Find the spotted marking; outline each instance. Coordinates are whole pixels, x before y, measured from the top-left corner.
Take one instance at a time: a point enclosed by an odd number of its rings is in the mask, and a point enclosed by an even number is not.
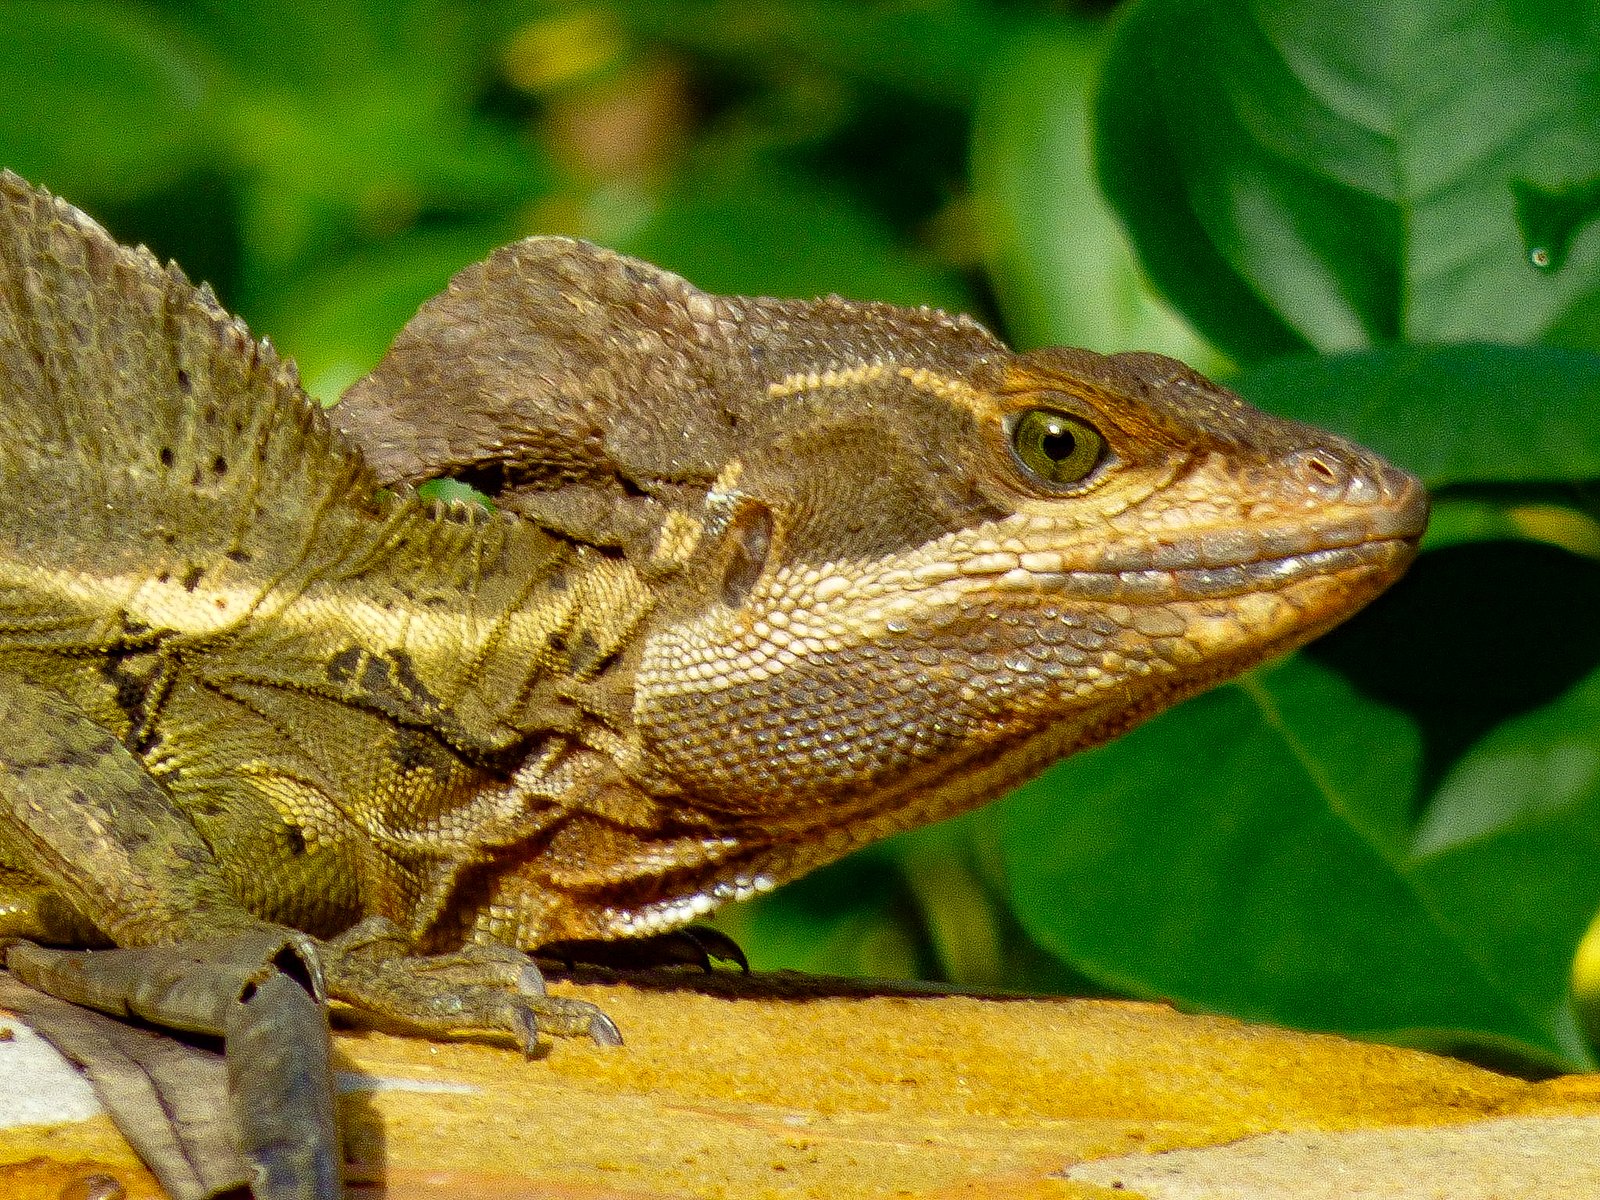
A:
[[[404,650],[396,649],[380,654],[375,654],[351,644],[329,658],[325,670],[326,679],[349,701],[374,703],[383,708],[417,708],[424,712],[439,712],[442,706],[421,680],[410,657]]]

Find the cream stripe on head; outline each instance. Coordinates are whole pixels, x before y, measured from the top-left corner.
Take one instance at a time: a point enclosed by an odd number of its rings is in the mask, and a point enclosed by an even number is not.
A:
[[[768,398],[777,399],[814,390],[843,388],[873,382],[889,374],[892,369],[879,361],[847,367],[836,367],[821,371],[795,372],[767,386]]]

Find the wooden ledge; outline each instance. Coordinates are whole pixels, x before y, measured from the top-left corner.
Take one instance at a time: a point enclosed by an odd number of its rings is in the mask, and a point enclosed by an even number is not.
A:
[[[718,976],[651,988],[597,983],[557,985],[555,990],[598,1002],[615,1018],[629,1044],[619,1051],[563,1041],[531,1063],[510,1050],[471,1042],[442,1045],[369,1031],[337,1037],[352,1194],[421,1200],[827,1197],[1043,1197],[1266,1200],[1285,1197],[1448,1196],[1453,1200],[1600,1196],[1600,1075],[1530,1083],[1424,1053],[1180,1014],[1156,1004],[987,998],[779,977]],[[56,1122],[0,1128],[0,1197],[39,1200],[88,1195],[94,1174],[114,1178],[133,1200],[161,1195],[105,1117],[80,1111]],[[0,1044],[0,1095],[65,1085],[18,1058],[28,1038]]]

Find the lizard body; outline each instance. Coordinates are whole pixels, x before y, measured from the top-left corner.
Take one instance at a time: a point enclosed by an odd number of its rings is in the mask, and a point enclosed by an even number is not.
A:
[[[350,1004],[436,1031],[615,1033],[591,1007],[546,996],[523,952],[557,940],[662,934],[723,901],[776,885],[878,837],[979,805],[1047,765],[1341,621],[1398,576],[1413,555],[1427,507],[1416,481],[1338,437],[1264,415],[1170,359],[1061,350],[1015,355],[970,319],[829,299],[810,303],[714,297],[648,265],[567,239],[529,238],[468,269],[422,311],[328,420],[277,356],[173,267],[119,246],[81,214],[10,175],[0,175],[0,477],[11,503],[0,511],[0,936],[123,948],[134,957],[71,958],[23,945],[7,961],[48,991],[177,1026],[227,1032],[269,967]],[[246,984],[207,985],[228,1017],[191,1018],[143,991],[152,974],[203,971],[207,954],[171,966],[170,951],[213,939],[244,946]],[[409,485],[450,473],[490,491],[501,511],[420,502]],[[79,982],[82,963],[130,963],[112,984]],[[321,1195],[295,1173],[274,1195]]]

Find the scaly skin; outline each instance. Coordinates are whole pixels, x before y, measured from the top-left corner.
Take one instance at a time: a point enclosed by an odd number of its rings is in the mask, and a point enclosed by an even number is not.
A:
[[[1341,621],[1399,575],[1413,554],[1427,508],[1417,483],[1341,438],[1260,414],[1175,362],[1152,355],[1013,354],[970,320],[831,299],[808,304],[709,296],[647,265],[564,239],[528,239],[467,270],[405,329],[386,359],[335,411],[343,436],[301,392],[292,370],[171,267],[117,246],[81,214],[3,174],[0,196],[0,483],[16,502],[0,510],[0,936],[129,950],[90,958],[18,945],[7,961],[20,976],[67,999],[229,1038],[247,1155],[262,1196],[330,1195],[331,1131],[285,1149],[291,1071],[252,1073],[241,1056],[316,1037],[319,1008],[280,1000],[289,986],[429,1031],[616,1035],[593,1007],[549,997],[525,952],[558,939],[622,939],[677,929],[719,902],[779,884],[873,839],[981,804],[1044,766]],[[417,502],[409,483],[458,472],[494,492],[501,513]],[[1058,424],[1036,445],[1020,433],[1041,415]],[[323,1078],[303,1127],[332,1108]]]

